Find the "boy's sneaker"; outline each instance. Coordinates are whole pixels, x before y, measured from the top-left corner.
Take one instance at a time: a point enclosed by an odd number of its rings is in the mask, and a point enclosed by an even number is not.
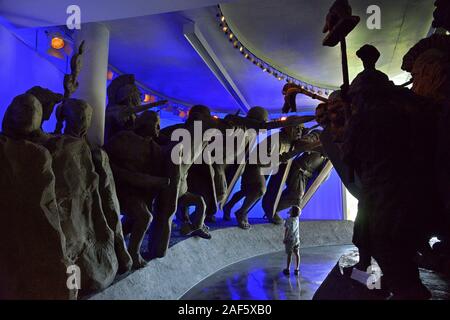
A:
[[[290,270],[288,269],[284,269],[283,272],[284,275],[289,275],[290,274]]]

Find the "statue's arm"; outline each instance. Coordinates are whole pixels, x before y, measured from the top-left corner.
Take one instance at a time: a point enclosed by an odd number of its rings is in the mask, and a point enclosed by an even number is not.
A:
[[[306,135],[294,143],[294,148],[291,150],[281,155],[281,162],[285,162],[301,153],[306,152],[312,152],[323,153],[323,149],[320,140],[320,136],[318,132],[313,132]]]
[[[121,167],[111,162],[111,167],[113,171],[115,178],[121,182],[136,188],[153,189],[162,188],[169,185],[169,178],[165,177],[158,177],[138,172],[128,170]]]

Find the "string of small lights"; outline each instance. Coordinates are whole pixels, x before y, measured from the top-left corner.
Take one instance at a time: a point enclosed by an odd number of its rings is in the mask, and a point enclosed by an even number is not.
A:
[[[227,22],[226,18],[223,13],[219,4],[218,7],[218,12],[216,16],[219,20],[219,25],[220,29],[226,36],[235,49],[239,50],[243,57],[258,67],[264,72],[277,78],[279,81],[286,80],[286,82],[290,84],[294,84],[299,86],[303,89],[313,94],[325,97],[328,97],[329,95],[334,89],[326,88],[315,86],[304,81],[291,76],[279,70],[265,61],[258,57],[254,54],[240,42],[235,33],[231,29]]]

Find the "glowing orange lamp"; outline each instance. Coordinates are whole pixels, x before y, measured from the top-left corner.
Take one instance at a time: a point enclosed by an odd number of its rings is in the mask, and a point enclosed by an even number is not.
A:
[[[65,41],[61,37],[55,36],[51,39],[51,47],[54,49],[59,50],[65,47]]]
[[[155,96],[147,94],[145,94],[144,97],[144,103],[152,103],[156,101]]]
[[[107,80],[112,80],[114,76],[114,73],[110,70],[108,70],[107,75]]]

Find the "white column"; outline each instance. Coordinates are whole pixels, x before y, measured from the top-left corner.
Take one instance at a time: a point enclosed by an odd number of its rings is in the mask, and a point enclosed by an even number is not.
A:
[[[73,97],[85,100],[92,106],[93,110],[92,124],[88,132],[88,137],[90,142],[99,146],[103,146],[104,138],[105,116],[107,75],[108,65],[109,43],[109,30],[102,23],[89,23],[81,25],[81,30],[78,31],[76,38],[77,47],[83,39],[85,41],[81,71],[78,79],[79,87]]]

